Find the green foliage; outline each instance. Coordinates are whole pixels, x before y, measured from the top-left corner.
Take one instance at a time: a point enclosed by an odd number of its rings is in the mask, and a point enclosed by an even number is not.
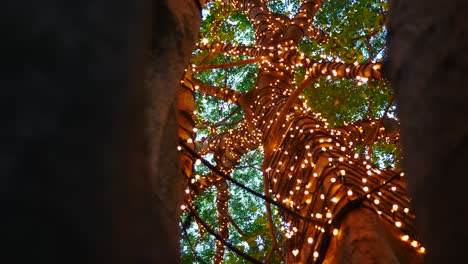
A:
[[[383,53],[383,47],[385,43],[385,39],[386,31],[384,26],[388,9],[386,0],[354,0],[350,1],[333,0],[329,1],[325,1],[321,11],[317,13],[314,24],[331,35],[328,43],[321,44],[308,40],[303,41],[300,48],[306,53],[320,61],[320,55],[326,56],[330,60],[338,58],[347,63],[359,62],[382,59]]]
[[[230,184],[230,196],[234,198],[229,200],[229,211],[232,217],[244,234],[240,234],[231,224],[229,241],[248,254],[260,260],[264,260],[268,251],[272,246],[272,241],[270,236],[269,225],[266,216],[264,201],[248,193],[236,185]],[[242,157],[241,164],[234,172],[231,176],[244,183],[259,193],[263,193],[263,184],[262,175],[260,171],[260,165],[263,160],[263,155],[257,149]],[[214,239],[207,233],[202,237],[195,235],[200,231],[198,226],[193,220],[188,228],[189,239],[196,245],[197,254],[207,263],[211,263],[211,259],[214,253],[215,243]],[[216,191],[214,187],[198,197],[195,203],[201,218],[215,228],[216,225],[215,195]],[[197,263],[196,257],[185,239],[181,241],[183,263]],[[226,263],[248,263],[231,251],[227,250],[225,257]],[[274,220],[277,226],[281,226],[281,221],[275,209]],[[201,175],[208,172],[203,171],[203,166],[197,166],[196,172]],[[272,258],[272,263],[280,263],[279,257],[276,253]],[[280,242],[283,238],[278,235],[277,238]]]
[[[233,9],[232,5],[227,5],[217,1],[208,4],[208,7],[203,10],[203,19],[200,31],[200,37],[208,39],[211,43],[218,42],[250,44],[254,42],[254,33],[252,25],[245,14],[241,11]],[[238,33],[242,32],[242,34]]]
[[[356,120],[379,118],[381,117],[391,97],[392,91],[386,82],[382,81],[375,81],[365,84],[358,85],[356,81],[344,79],[332,79],[320,78],[305,90],[304,94],[311,108],[316,112],[321,113],[323,117],[327,119],[331,126],[342,125],[345,123],[350,123]],[[389,112],[389,116],[395,116],[393,107]]]

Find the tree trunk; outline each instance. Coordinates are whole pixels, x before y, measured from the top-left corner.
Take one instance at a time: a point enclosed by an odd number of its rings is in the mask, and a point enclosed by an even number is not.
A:
[[[466,169],[468,162],[468,124],[467,120],[468,108],[467,100],[468,96],[468,16],[468,6],[464,0],[438,1],[393,1],[389,23],[389,63],[388,71],[395,90],[401,124],[401,134],[404,158],[403,163],[408,173],[409,189],[414,199],[414,209],[417,215],[416,226],[419,230],[423,243],[427,244],[428,252],[428,263],[459,263],[466,262],[466,255],[464,243],[468,240],[468,232],[465,227],[468,222],[467,207],[465,195],[468,184]]]
[[[1,232],[3,245],[7,245],[1,263],[178,263],[179,259],[177,217],[179,200],[179,175],[176,162],[176,139],[170,140],[177,130],[172,105],[181,75],[193,48],[200,17],[195,1],[154,1],[153,11],[146,2],[120,0],[114,1],[84,0],[63,6],[54,1],[8,1],[2,15],[2,24],[8,26],[8,38],[2,59],[9,77],[3,79],[4,94],[0,97],[3,105],[16,110],[16,122],[13,114],[9,115],[2,129],[0,156],[1,171],[0,198],[2,203]],[[144,73],[151,25],[153,19],[152,66],[150,85],[144,85]],[[147,112],[150,107],[155,114],[149,123]],[[154,139],[145,138],[150,132]]]

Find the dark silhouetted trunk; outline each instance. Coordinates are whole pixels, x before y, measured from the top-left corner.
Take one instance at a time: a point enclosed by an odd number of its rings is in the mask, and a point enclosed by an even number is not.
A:
[[[2,78],[2,105],[16,112],[8,115],[2,129],[0,156],[0,197],[2,212],[0,232],[5,254],[0,257],[1,263],[178,263],[179,258],[177,221],[180,183],[176,155],[176,122],[173,104],[179,81],[194,45],[201,15],[195,1],[154,1],[152,9],[149,1],[105,0],[89,0],[66,3],[47,1],[11,1],[4,6],[1,20],[6,29],[7,46],[3,48],[2,65],[7,78]]]
[[[466,227],[468,222],[466,198],[466,189],[468,182],[466,167],[468,163],[468,124],[467,120],[468,108],[468,6],[465,0],[443,1],[399,1],[393,0],[389,23],[389,57],[390,61],[388,71],[395,89],[401,123],[401,134],[404,158],[404,166],[408,173],[409,189],[414,199],[414,209],[417,215],[416,226],[419,230],[422,240],[428,247],[428,263],[466,263],[465,245],[468,238]]]

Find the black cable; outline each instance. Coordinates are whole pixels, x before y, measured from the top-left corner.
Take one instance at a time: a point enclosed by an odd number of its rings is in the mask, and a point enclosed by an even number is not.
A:
[[[207,223],[202,220],[188,203],[186,201],[187,207],[200,224],[201,223],[204,228],[220,242],[238,255],[251,262],[251,263],[262,264],[264,263],[258,260],[238,249],[229,242],[225,240],[218,234],[212,229],[209,227]]]
[[[320,225],[324,223],[302,215],[298,213],[283,205],[269,197],[259,193],[248,187],[222,172],[202,157],[192,149],[186,145],[184,141],[181,140],[180,143],[184,148],[186,150],[194,157],[198,159],[206,166],[220,176],[226,179],[253,195],[268,202],[301,219],[308,222]]]
[[[184,236],[188,243],[195,257],[199,262],[203,264],[208,264],[199,256],[198,255],[194,249],[194,248],[190,240],[190,236],[189,238],[187,231],[185,227],[183,227]],[[192,215],[193,215],[193,213],[189,214]]]

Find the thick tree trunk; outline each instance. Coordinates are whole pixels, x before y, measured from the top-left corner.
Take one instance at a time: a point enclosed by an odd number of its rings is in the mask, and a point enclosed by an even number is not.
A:
[[[193,46],[200,19],[199,11],[194,1],[154,1],[153,12],[149,6],[138,1],[116,0],[85,0],[62,5],[55,1],[9,1],[3,9],[2,24],[8,26],[8,41],[2,57],[8,76],[3,79],[4,95],[0,96],[3,105],[16,110],[16,121],[11,113],[2,127],[0,155],[0,196],[2,212],[0,228],[2,244],[7,246],[0,263],[179,263],[177,219],[179,173],[176,164],[176,139],[163,141],[159,139],[176,135],[176,124],[172,105],[179,82]],[[150,21],[154,15],[152,56],[152,83],[144,86],[145,43],[149,41]],[[150,106],[154,109],[151,129],[153,140],[147,140],[149,120],[145,117]]]
[[[180,213],[180,205],[182,201],[183,179],[179,169],[179,156],[177,152],[178,140],[178,126],[176,112],[177,91],[180,87],[180,82],[189,59],[194,48],[201,19],[200,13],[194,1],[172,0],[162,1],[158,0],[153,3],[154,17],[151,30],[152,42],[150,58],[150,66],[146,72],[145,84],[149,94],[146,111],[149,124],[149,128],[146,132],[146,140],[145,144],[149,149],[149,161],[150,170],[149,177],[145,183],[151,186],[151,193],[158,224],[157,245],[159,256],[167,255],[164,259],[154,259],[154,263],[166,262],[171,263],[175,262],[179,252],[180,231],[178,225]]]
[[[454,0],[442,2],[432,0],[402,1],[394,0],[389,21],[389,69],[391,80],[395,89],[401,123],[401,134],[405,167],[408,173],[409,189],[414,199],[414,209],[417,215],[416,226],[420,232],[423,243],[427,244],[429,263],[466,263],[465,245],[468,238],[468,232],[466,228],[468,221],[466,197],[465,197],[468,180],[466,169],[468,162],[468,124],[467,120],[468,108],[468,38],[468,6],[464,0]]]
[[[417,254],[411,246],[400,239],[389,224],[382,221],[376,213],[365,208],[361,208],[352,211],[346,215],[340,228],[337,236],[332,239],[329,249],[323,263],[326,264],[349,264],[354,263],[361,264],[370,263],[393,264],[399,263],[414,264],[423,263],[421,255]]]

